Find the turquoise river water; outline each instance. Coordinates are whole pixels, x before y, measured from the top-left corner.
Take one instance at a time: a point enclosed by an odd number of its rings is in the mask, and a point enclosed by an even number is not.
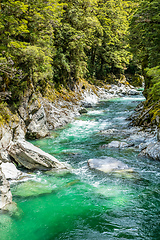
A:
[[[93,108],[89,110],[87,114],[82,115],[64,128],[52,132],[51,137],[41,140],[31,141],[34,145],[38,146],[45,151],[53,155],[61,161],[69,163],[73,169],[71,173],[53,173],[37,172],[32,174],[32,180],[17,184],[12,182],[11,188],[13,195],[13,200],[17,203],[20,213],[19,215],[12,216],[0,214],[0,240],[84,240],[115,240],[119,239],[152,240],[160,240],[159,218],[160,208],[160,162],[138,157],[139,152],[139,148],[117,149],[103,149],[100,146],[114,140],[124,139],[123,135],[111,136],[101,134],[101,130],[108,129],[124,129],[128,128],[128,123],[126,119],[132,112],[135,107],[144,98],[140,97],[131,97],[125,98],[113,99],[109,101],[102,101]],[[87,162],[90,158],[98,158],[103,156],[111,156],[120,160],[134,169],[134,173],[123,174],[109,174],[94,170],[89,169]]]

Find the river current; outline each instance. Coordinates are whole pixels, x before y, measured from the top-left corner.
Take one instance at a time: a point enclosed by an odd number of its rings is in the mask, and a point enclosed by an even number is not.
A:
[[[52,132],[51,137],[41,140],[32,141],[33,144],[56,157],[59,160],[67,163],[71,165],[73,169],[71,173],[53,173],[37,172],[32,175],[32,180],[17,184],[13,183],[11,189],[13,195],[13,199],[17,204],[20,210],[19,216],[0,215],[0,240],[89,240],[115,240],[119,239],[123,240],[127,239],[144,240],[156,240],[160,239],[159,219],[160,211],[160,163],[146,158],[138,157],[139,149],[133,147],[122,149],[113,149],[101,148],[101,146],[114,140],[122,140],[125,136],[119,135],[113,136],[102,134],[102,130],[113,129],[122,130],[128,128],[128,121],[125,119],[131,114],[138,103],[144,99],[141,95],[137,97],[128,97],[113,99],[106,101],[101,101],[87,112],[87,114],[82,115],[69,124],[64,128]],[[90,169],[87,164],[87,161],[92,158],[99,158],[103,156],[110,156],[119,159],[130,167],[134,169],[134,173],[110,174]]]

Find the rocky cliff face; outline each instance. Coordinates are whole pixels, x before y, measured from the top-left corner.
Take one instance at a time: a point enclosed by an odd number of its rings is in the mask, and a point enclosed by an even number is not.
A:
[[[8,205],[12,203],[12,194],[11,194],[9,182],[6,180],[5,176],[2,171],[0,167],[0,210],[5,210],[5,209],[7,206]]]

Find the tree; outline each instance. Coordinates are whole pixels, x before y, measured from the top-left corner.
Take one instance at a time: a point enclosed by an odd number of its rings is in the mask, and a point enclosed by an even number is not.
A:
[[[41,0],[35,1],[36,0],[30,1],[25,0],[19,1],[7,0],[9,1],[1,0],[0,23],[0,58],[6,63],[8,63],[9,59],[12,59],[16,71],[22,71],[24,76],[23,81],[21,80],[20,84],[17,83],[17,78],[10,74],[7,74],[3,71],[1,71],[1,76],[5,85],[8,87],[4,90],[10,90],[14,85],[14,91],[17,85],[17,91],[21,89],[22,91],[26,91],[26,86],[31,87],[34,91],[39,90],[42,92],[47,81],[52,82],[53,78],[52,60],[51,56],[53,56],[54,51],[54,25],[59,23],[63,11],[62,4],[59,4],[58,0],[53,0],[45,1]],[[17,99],[12,98],[13,102]],[[5,83],[7,80],[8,84]]]
[[[64,7],[65,11],[64,10],[62,21],[60,26],[55,29],[55,47],[57,50],[56,56],[53,61],[54,71],[54,80],[61,83],[66,85],[66,83],[72,87],[77,80],[84,77],[88,69],[88,58],[86,49],[91,49],[92,41],[97,41],[93,32],[97,32],[101,31],[101,26],[94,12],[94,8],[96,8],[97,0],[67,0],[62,2],[64,3]]]
[[[114,74],[121,73],[125,69],[126,65],[129,61],[130,56],[127,39],[128,21],[129,9],[131,8],[128,4],[129,1],[114,0],[103,1],[105,0],[99,0],[98,5],[96,11],[96,15],[99,22],[100,22],[102,34],[96,35],[95,33],[94,39],[97,39],[96,44],[93,42],[90,53],[88,51],[89,59],[89,64],[90,72],[91,76],[94,76],[99,79],[103,79],[106,78],[107,74],[111,72],[116,73]]]
[[[155,67],[160,65],[160,47],[159,43],[160,37],[160,30],[159,26],[160,22],[160,14],[159,16],[160,8],[160,2],[156,0],[143,0],[140,5],[138,9],[133,16],[130,26],[130,39],[131,49],[134,54],[135,58],[136,57],[140,63],[142,67],[142,72],[145,77],[145,91],[144,93],[147,98],[148,96],[149,88],[153,86],[153,82],[151,80],[151,72],[153,71],[148,71],[149,75],[147,75],[146,67],[147,68],[155,68]]]

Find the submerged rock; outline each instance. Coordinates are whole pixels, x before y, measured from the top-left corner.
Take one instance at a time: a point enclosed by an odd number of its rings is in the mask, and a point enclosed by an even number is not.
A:
[[[16,162],[22,166],[23,166],[28,169],[34,170],[35,169],[43,170],[52,169],[67,169],[68,167],[62,163],[57,160],[56,158],[40,149],[32,144],[26,141],[22,141],[18,140],[20,141],[14,142],[12,143],[8,151],[10,155],[14,158],[15,162]]]
[[[40,195],[44,195],[48,194],[55,193],[58,191],[62,190],[71,186],[78,183],[80,181],[77,179],[70,182],[67,182],[67,179],[57,178],[57,176],[55,177],[52,176],[52,179],[48,179],[44,181],[44,180],[40,178],[36,180],[33,180],[33,179],[29,181],[23,182],[14,186],[12,189],[12,194],[13,192],[14,196],[25,198],[32,197],[36,197]]]
[[[10,214],[9,215],[15,218],[20,218],[23,214],[23,213],[22,209],[19,208],[15,202],[11,202],[13,203],[7,205],[5,208],[5,213],[6,211]]]
[[[34,181],[28,181],[18,184],[14,189],[13,187],[13,192],[14,196],[23,197],[32,197],[40,195],[47,194],[51,193],[53,191],[53,187],[49,186],[49,184],[47,183],[42,183]]]
[[[133,170],[127,166],[127,165],[120,161],[112,157],[102,157],[104,158],[94,159],[90,159],[88,160],[88,164],[91,169],[96,169],[100,171],[102,171],[106,173],[115,172],[115,171],[118,172],[118,171],[121,172],[121,171],[132,172]]]

